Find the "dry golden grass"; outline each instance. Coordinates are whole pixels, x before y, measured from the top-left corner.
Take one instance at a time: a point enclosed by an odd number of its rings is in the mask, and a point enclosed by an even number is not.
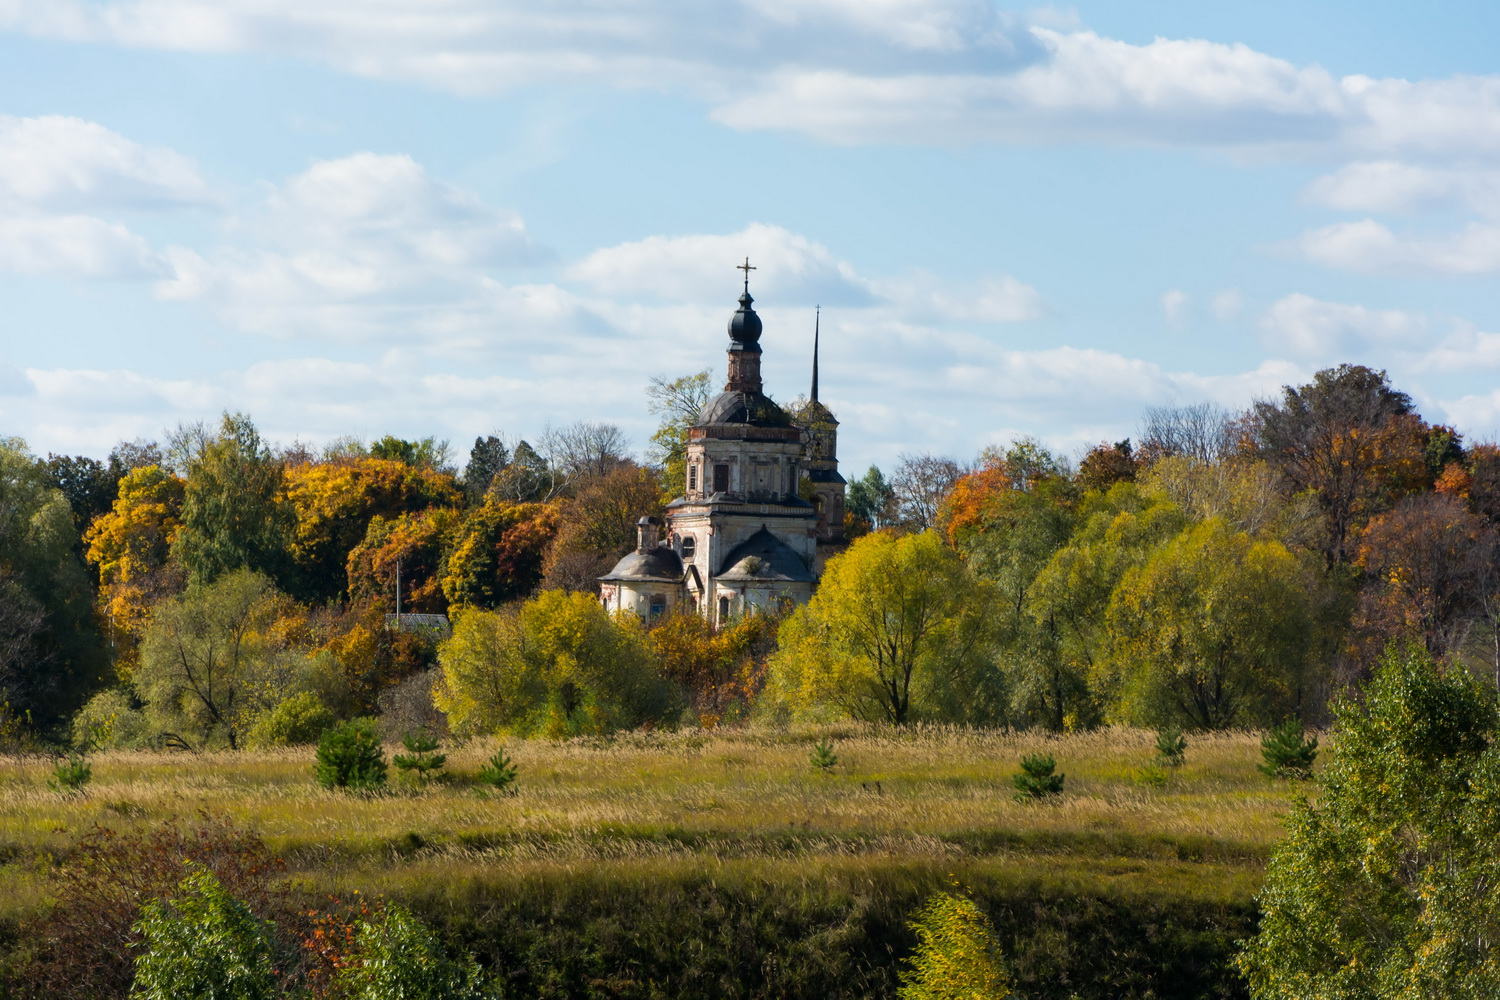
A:
[[[514,795],[485,794],[473,778],[497,744],[482,740],[448,751],[452,781],[364,796],[323,790],[312,781],[312,749],[206,754],[106,753],[93,757],[93,780],[82,795],[65,796],[47,788],[51,760],[0,758],[0,862],[0,911],[14,914],[41,905],[44,859],[94,823],[119,828],[210,811],[259,832],[301,878],[319,886],[345,879],[389,890],[480,880],[502,867],[513,876],[529,871],[632,865],[837,866],[875,859],[941,865],[955,862],[1065,867],[1077,877],[1149,871],[1157,881],[1202,863],[1231,881],[1256,878],[1268,848],[1277,838],[1290,789],[1259,776],[1259,734],[1235,733],[1190,738],[1186,763],[1158,790],[1137,780],[1155,752],[1152,733],[1124,728],[1055,737],[936,727],[902,731],[849,725],[814,729],[748,729],[624,734],[617,738],[506,744],[521,773]],[[1010,779],[1022,754],[1050,752],[1067,778],[1066,793],[1053,803],[1017,803]],[[830,774],[816,773],[808,762],[812,744],[827,735],[840,761]]]

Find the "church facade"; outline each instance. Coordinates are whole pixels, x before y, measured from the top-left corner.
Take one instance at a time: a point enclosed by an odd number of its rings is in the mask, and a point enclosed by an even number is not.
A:
[[[838,471],[836,451],[837,420],[818,400],[818,332],[815,326],[812,387],[809,402],[798,410],[796,419],[763,393],[760,342],[762,324],[749,293],[747,261],[745,289],[729,323],[728,376],[724,391],[704,406],[689,434],[682,494],[669,505],[665,523],[644,517],[638,525],[638,546],[600,580],[602,603],[613,612],[629,610],[649,620],[685,603],[717,624],[744,614],[781,608],[809,600],[828,555],[842,546],[845,481]]]

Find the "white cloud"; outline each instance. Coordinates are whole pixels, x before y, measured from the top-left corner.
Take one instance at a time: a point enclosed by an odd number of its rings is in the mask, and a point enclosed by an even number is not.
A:
[[[1184,317],[1189,298],[1185,292],[1179,289],[1172,289],[1163,293],[1159,299],[1169,322],[1176,323],[1181,321]]]
[[[1297,251],[1309,260],[1331,267],[1352,271],[1406,273],[1442,273],[1462,275],[1486,274],[1500,271],[1500,224],[1471,223],[1460,231],[1432,236],[1403,237],[1371,218],[1360,221],[1335,224],[1303,234],[1295,244]]]
[[[47,216],[31,215],[0,216],[0,269],[24,274],[87,279],[136,278],[159,276],[165,272],[164,264],[143,239],[122,226],[84,215]]]
[[[547,253],[533,244],[518,216],[486,206],[472,195],[435,180],[408,156],[365,153],[318,163],[270,194],[264,204],[232,225],[238,241],[203,253],[184,248],[168,249],[173,275],[157,284],[157,294],[164,299],[202,302],[243,328],[285,337],[313,334],[352,338],[388,335],[398,329],[424,338],[463,330],[474,336],[482,324],[502,316],[510,323],[542,320],[559,310],[558,302],[497,285],[489,275],[493,269],[540,262]]]
[[[1363,306],[1326,302],[1298,293],[1283,297],[1271,306],[1260,325],[1270,346],[1289,351],[1297,356],[1317,360],[1347,360],[1346,355],[1376,348],[1415,350],[1421,347],[1427,326],[1425,319],[1419,315],[1399,310],[1375,310]]]
[[[1244,299],[1238,289],[1232,288],[1217,292],[1212,301],[1212,309],[1216,318],[1222,322],[1228,322],[1238,317],[1244,306]]]
[[[1439,168],[1385,160],[1352,163],[1331,174],[1318,178],[1307,189],[1307,198],[1312,202],[1351,212],[1402,213],[1448,209],[1468,210],[1492,218],[1500,218],[1500,170],[1479,168]]]
[[[710,103],[718,120],[738,128],[791,129],[836,142],[1092,142],[1207,147],[1330,147],[1365,155],[1500,155],[1500,76],[1459,76],[1435,80],[1334,76],[1318,66],[1300,66],[1241,44],[1161,38],[1140,46],[1065,27],[1049,11],[1030,16],[1003,13],[985,0],[746,0],[715,5],[653,0],[565,0],[544,4],[521,0],[386,0],[376,12],[353,0],[0,0],[0,27],[49,38],[199,52],[269,52],[324,63],[346,72],[476,94],[558,80],[673,91]]]
[[[169,149],[141,145],[97,123],[56,115],[28,118],[0,115],[0,201],[41,209],[64,210],[213,204],[216,197],[191,160]]]
[[[778,226],[755,223],[736,233],[720,235],[655,236],[594,251],[566,269],[566,276],[602,294],[651,297],[669,301],[704,303],[724,301],[726,289],[741,277],[730,269],[747,257],[756,269],[751,273],[752,294],[782,303],[813,304],[818,302],[863,305],[873,301],[872,287],[856,275],[852,266],[836,257],[824,246]]]

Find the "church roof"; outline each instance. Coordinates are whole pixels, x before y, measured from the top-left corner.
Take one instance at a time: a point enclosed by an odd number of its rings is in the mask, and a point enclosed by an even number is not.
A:
[[[779,427],[790,426],[791,420],[778,404],[759,392],[725,391],[706,404],[699,413],[697,425],[747,424],[764,427]]]
[[[608,574],[599,579],[606,581],[639,581],[680,582],[683,578],[683,563],[675,550],[667,546],[654,546],[645,551],[634,551],[623,557]]]
[[[730,582],[743,581],[815,582],[815,577],[800,555],[764,526],[732,550],[724,560],[725,569],[716,576],[717,580]]]

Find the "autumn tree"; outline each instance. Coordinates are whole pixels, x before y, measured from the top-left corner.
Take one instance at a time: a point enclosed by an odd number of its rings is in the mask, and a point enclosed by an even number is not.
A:
[[[1255,453],[1283,476],[1290,494],[1307,492],[1316,498],[1325,522],[1320,547],[1328,566],[1352,561],[1355,534],[1368,518],[1393,505],[1400,497],[1430,483],[1425,452],[1429,430],[1415,414],[1410,397],[1391,388],[1385,372],[1348,364],[1316,373],[1313,382],[1299,387],[1284,387],[1281,401],[1256,403],[1247,428]]]
[[[1445,656],[1457,648],[1472,620],[1482,613],[1482,604],[1495,561],[1497,533],[1483,518],[1469,511],[1459,497],[1437,493],[1422,493],[1406,498],[1392,510],[1372,519],[1360,536],[1356,561],[1370,579],[1362,597],[1355,628],[1365,634],[1359,637],[1369,656],[1395,638],[1418,638],[1434,656]]]
[[[434,690],[434,700],[459,734],[488,734],[505,731],[526,735],[568,736],[671,720],[679,709],[673,690],[653,669],[642,629],[636,622],[612,620],[594,596],[548,590],[523,605],[491,611],[472,609],[457,613],[452,636],[440,649],[441,676]]]
[[[1139,462],[1128,438],[1113,444],[1101,443],[1090,450],[1080,462],[1076,481],[1083,490],[1106,491],[1117,482],[1134,480],[1139,470]]]
[[[1181,725],[1202,730],[1268,724],[1296,709],[1304,671],[1318,652],[1316,576],[1280,542],[1237,532],[1216,518],[1189,528],[1160,547],[1143,565],[1127,569],[1111,596],[1107,612],[1118,717],[1139,725]]]
[[[763,685],[765,660],[775,649],[779,617],[763,614],[740,616],[729,623],[717,626],[688,606],[682,605],[653,622],[647,637],[659,674],[679,684],[688,693],[691,708],[701,726],[712,726],[745,712]]]
[[[958,556],[934,532],[898,537],[882,531],[856,540],[844,553],[830,560],[813,600],[791,614],[781,628],[780,647],[771,662],[768,690],[772,703],[799,715],[830,708],[854,718],[903,724],[919,717],[984,722],[1003,711],[1003,681],[991,658],[988,608],[994,604],[991,588],[973,575]]]
[[[185,482],[153,464],[130,471],[121,479],[111,510],[95,519],[84,538],[87,559],[96,567],[99,579],[99,603],[110,626],[117,649],[116,670],[126,680],[134,670],[136,650],[154,605],[183,588],[185,573],[171,558],[172,547],[181,526],[181,516],[185,495]]]
[[[454,533],[453,545],[441,583],[443,593],[450,605],[489,608],[529,595],[542,580],[544,556],[557,530],[557,506],[553,504],[507,502],[493,491],[481,506],[471,511]]]
[[[351,551],[364,539],[371,521],[377,517],[391,519],[431,508],[458,508],[462,498],[451,476],[427,466],[377,458],[368,458],[336,464],[301,465],[287,470],[287,494],[295,513],[295,526],[290,539],[290,554],[297,571],[295,592],[304,600],[327,601],[337,598],[347,587],[347,564]]]
[[[661,469],[661,480],[664,492],[662,504],[681,494],[686,482],[686,449],[689,428],[697,423],[699,413],[713,396],[712,371],[706,370],[674,379],[658,375],[651,378],[646,388],[648,412],[660,418],[660,424],[649,440],[647,460]]]
[[[375,601],[383,609],[394,612],[398,568],[402,610],[417,613],[444,613],[448,606],[442,587],[448,550],[463,521],[461,513],[445,507],[436,507],[388,518],[377,515],[370,520],[363,539],[349,551],[346,562],[347,588],[351,600],[357,602]]]
[[[635,548],[637,541],[636,524],[641,517],[664,515],[661,499],[663,488],[653,470],[640,467],[626,460],[605,474],[587,480],[580,490],[559,508],[557,534],[547,552],[543,586],[596,593],[598,577],[608,572],[619,558]]]
[[[1340,702],[1323,789],[1315,800],[1294,799],[1285,836],[1274,849],[1259,898],[1260,926],[1238,960],[1254,1000],[1343,1000],[1347,998],[1484,998],[1500,994],[1500,861],[1494,847],[1500,840],[1500,757],[1494,696],[1459,669],[1442,669],[1418,643],[1389,651],[1358,701]]]
[[[196,452],[186,451],[186,481],[181,526],[173,546],[173,554],[196,583],[210,583],[223,574],[243,568],[285,581],[291,573],[287,550],[294,526],[295,512],[285,495],[285,471],[246,415],[224,413],[218,433],[205,440]]]

